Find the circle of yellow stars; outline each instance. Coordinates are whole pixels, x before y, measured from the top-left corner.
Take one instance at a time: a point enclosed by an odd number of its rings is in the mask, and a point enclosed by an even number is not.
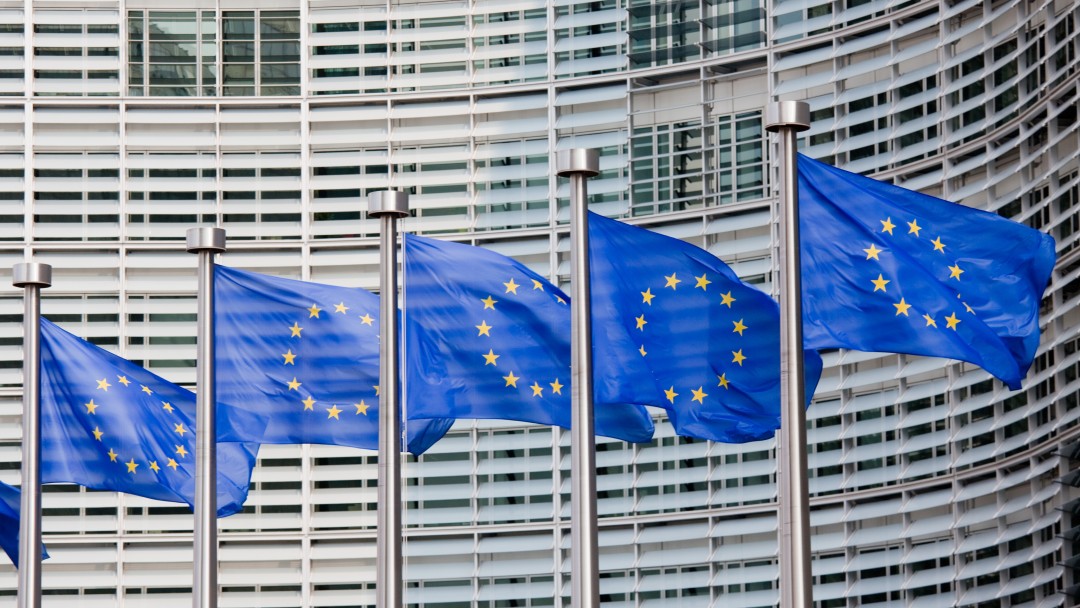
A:
[[[649,322],[649,312],[656,298],[674,296],[682,289],[699,289],[708,294],[718,292],[714,289],[711,293],[708,287],[714,283],[705,271],[699,276],[689,273],[693,280],[693,286],[689,285],[689,279],[679,278],[678,272],[673,272],[669,275],[663,275],[664,283],[655,294],[650,287],[640,293],[642,298],[641,307],[642,311],[639,316],[633,317],[634,329],[644,333]],[[716,376],[716,388],[730,390],[732,380],[728,377],[729,373],[738,373],[738,369],[743,368],[748,358],[743,348],[730,351],[731,360],[723,364],[721,373]],[[665,399],[674,406],[678,397],[689,398],[692,403],[705,405],[705,398],[709,396],[705,388],[706,382],[696,387],[676,387],[672,385],[663,390]],[[734,312],[738,298],[733,293],[732,289],[715,296],[720,305]],[[741,317],[736,320],[731,320],[732,326],[731,332],[741,338],[750,327],[745,323],[745,317]],[[649,354],[643,341],[638,350],[641,357],[648,357]],[[667,289],[672,289],[672,294],[667,293]],[[688,284],[680,287],[683,282]]]
[[[181,463],[190,453],[185,446],[185,435],[192,432],[181,422],[173,424],[172,431],[178,436],[179,444],[174,444],[174,452],[154,460],[143,457],[144,462],[137,461],[133,456],[126,461],[111,445],[106,453],[110,461],[124,466],[128,474],[134,476],[139,473],[139,467],[144,465],[155,474],[160,474],[164,467],[177,471]],[[108,375],[96,381],[96,389],[108,394],[110,388],[122,390],[132,390],[133,382],[122,374],[115,377],[116,384],[110,383]],[[109,434],[102,430],[100,424],[96,424],[91,432],[95,440],[104,447],[108,442]],[[97,417],[99,408],[106,407],[104,403],[98,403],[92,398],[84,404],[87,415]],[[175,413],[175,408],[170,402],[156,398],[162,409],[170,414]],[[139,384],[137,390],[151,397],[155,394],[152,388]]]
[[[515,389],[524,388],[529,390],[528,396],[535,398],[543,398],[546,390],[549,395],[563,395],[562,390],[565,386],[557,376],[550,381],[533,380],[531,384],[520,376],[515,375],[514,370],[509,370],[507,374],[502,376],[505,388]],[[500,302],[493,295],[489,294],[484,298],[478,300],[482,304],[480,324],[474,326],[477,331],[476,338],[493,338],[491,331],[499,329],[494,325],[490,325],[483,311],[490,310],[498,312],[496,305]],[[545,292],[544,282],[534,278],[528,278],[526,283],[518,284],[512,276],[508,281],[502,283],[504,290],[498,294],[500,298],[520,297],[518,289]],[[489,347],[486,353],[481,352],[485,368],[490,365],[499,368],[498,360],[502,355],[495,353],[494,349]],[[552,297],[557,303],[565,305],[566,301],[557,294]]]
[[[936,317],[931,310],[920,310],[916,308],[913,314],[920,315],[925,323],[922,328],[939,328],[938,320],[944,321],[944,328],[956,331],[962,321],[957,310],[948,310],[949,314],[942,317],[943,311],[938,311]],[[893,222],[891,216],[880,221],[881,229],[880,233],[896,238],[910,235],[911,238],[926,239],[921,233],[926,227],[919,225],[917,218],[905,222],[908,231],[903,232],[901,227]],[[949,284],[955,280],[957,289],[963,284],[962,277],[965,271],[958,260],[949,265],[947,258],[944,263],[948,273],[947,277],[942,271],[941,280]],[[872,293],[882,292],[886,297],[891,294],[889,286],[893,281],[885,278],[879,271],[877,278],[868,279],[874,285]],[[887,248],[879,248],[872,242],[867,248],[861,249],[866,255],[866,260],[881,262],[881,255],[889,253]],[[911,317],[914,306],[901,297],[899,301],[891,303],[895,310],[895,316]],[[945,256],[947,246],[940,235],[931,240],[927,241],[932,250]],[[966,302],[962,301],[962,295],[957,291],[957,298],[967,314],[975,315],[975,311]],[[895,232],[899,227],[901,231],[900,236]]]
[[[350,308],[343,301],[333,305],[333,313],[315,303],[305,310],[308,314],[304,323],[316,323],[327,319],[331,315],[341,314],[349,317]],[[290,340],[302,340],[305,327],[298,322],[294,322],[292,326],[287,327]],[[291,345],[285,353],[281,353],[283,367],[291,366],[295,367],[299,353],[294,353]],[[345,410],[340,408],[338,404],[331,404],[330,407],[321,407],[327,414],[327,420],[341,420],[340,416]],[[315,405],[320,402],[313,397],[311,391],[307,391],[307,396],[299,402],[305,411],[316,412]],[[355,408],[355,415],[367,416],[370,406],[363,398],[351,405]],[[356,315],[360,326],[367,326],[374,329],[375,317],[366,311],[363,315]],[[291,379],[286,381],[287,391],[295,391],[301,395],[300,387],[304,385],[295,375]],[[379,396],[379,385],[374,385],[375,396]]]

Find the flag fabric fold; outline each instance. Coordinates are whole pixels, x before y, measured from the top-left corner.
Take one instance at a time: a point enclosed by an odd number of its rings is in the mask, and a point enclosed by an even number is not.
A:
[[[378,450],[380,297],[366,290],[333,286],[264,275],[218,265],[215,269],[215,310],[217,397],[222,404],[260,408],[270,419],[260,442],[277,444],[318,443]],[[452,420],[430,420],[407,423],[408,449],[415,454],[422,453],[449,430]]]
[[[876,352],[891,352],[951,358],[976,364],[1014,389],[1019,389],[1039,345],[1039,303],[1055,263],[1055,244],[1051,236],[991,213],[967,207],[841,170],[801,155],[798,160],[804,330],[804,344],[810,348],[845,348]]]
[[[487,249],[406,234],[404,251],[407,393],[409,416],[514,420],[569,428],[571,423],[571,355],[569,298],[548,281],[513,259]],[[608,402],[594,406],[596,434],[636,442],[650,441],[654,430],[650,415],[642,406]],[[594,349],[594,359],[605,356]]]
[[[677,434],[729,443],[753,441],[772,437],[780,424],[780,366],[779,307],[771,297],[740,280],[729,267],[713,255],[690,243],[590,213],[589,228],[595,377],[598,401],[642,403],[666,408]],[[815,351],[804,352],[808,404],[820,377],[822,361]]]
[[[123,492],[157,500],[186,503],[194,508],[195,474],[196,394],[161,378],[135,364],[72,335],[46,319],[41,318],[41,423],[42,483],[73,483],[94,489]],[[225,412],[219,407],[217,421],[218,517],[242,511],[256,457],[257,445],[221,442],[221,438],[243,440],[266,424],[265,419],[246,411]]]
[[[19,545],[21,496],[19,488],[0,482],[0,546],[15,566],[19,567]],[[42,544],[42,559],[48,558],[48,553]]]

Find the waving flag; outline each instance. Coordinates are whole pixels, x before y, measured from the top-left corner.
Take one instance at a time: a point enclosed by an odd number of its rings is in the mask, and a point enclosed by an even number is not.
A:
[[[0,546],[15,566],[19,566],[19,544],[21,499],[19,489],[4,483],[0,482]],[[42,545],[42,559],[47,558],[48,554]]]
[[[867,351],[904,353],[957,359],[978,365],[1013,388],[1019,389],[1039,344],[1039,304],[1056,259],[1053,237],[1002,217],[873,180],[800,156],[798,161],[804,328],[804,344],[812,348],[848,348]]]
[[[41,322],[41,405],[42,483],[73,483],[94,489],[123,492],[158,500],[194,504],[195,484],[195,394],[171,383],[126,360],[74,336],[43,318]],[[257,444],[217,443],[218,517],[242,511],[256,457]],[[247,440],[267,423],[261,417],[242,410],[223,412],[220,408],[217,422],[219,440]]]
[[[683,241],[590,213],[589,226],[594,352],[598,400],[627,401],[665,407],[677,434],[731,443],[771,438],[780,424],[779,306],[768,295],[741,281],[728,266],[710,253]],[[815,351],[804,352],[808,401],[813,394],[823,366]]]
[[[215,269],[215,302],[217,394],[220,403],[260,408],[270,419],[259,442],[280,444],[315,443],[378,449],[379,383],[379,297],[369,291],[273,277],[217,265]],[[408,422],[408,450],[416,454],[422,453],[449,430],[452,420]]]
[[[404,262],[405,269],[407,402],[410,418],[438,417],[515,420],[569,428],[571,423],[570,360],[570,313],[567,296],[546,280],[514,260],[487,249],[406,234]],[[654,430],[650,416],[643,407],[610,402],[598,404],[594,407],[596,434],[635,442],[650,441]]]

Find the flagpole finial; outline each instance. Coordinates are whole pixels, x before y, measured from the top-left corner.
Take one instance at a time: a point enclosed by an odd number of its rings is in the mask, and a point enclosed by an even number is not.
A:
[[[766,129],[771,132],[776,132],[785,127],[792,128],[796,131],[803,131],[810,128],[810,113],[809,106],[806,102],[798,101],[780,101],[769,103],[765,108],[764,121]]]
[[[566,150],[559,150],[556,154],[556,174],[561,177],[568,177],[578,174],[582,174],[588,178],[599,174],[599,155],[597,149],[574,148]]]
[[[201,251],[210,251],[215,254],[226,251],[226,236],[224,228],[215,227],[197,227],[189,229],[186,234],[186,250],[190,253],[195,253]]]
[[[50,287],[52,282],[52,266],[44,263],[28,262],[30,263],[18,263],[13,266],[13,280],[12,284],[16,287],[23,287],[35,285],[42,287]]]
[[[409,207],[409,194],[405,192],[393,190],[383,190],[369,193],[368,198],[368,215],[371,217],[383,217],[402,218],[406,217],[410,214]]]

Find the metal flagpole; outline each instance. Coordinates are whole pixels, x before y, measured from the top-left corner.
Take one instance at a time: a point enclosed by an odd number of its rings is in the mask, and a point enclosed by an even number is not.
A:
[[[557,152],[557,175],[570,178],[571,285],[572,377],[571,479],[571,606],[578,608],[599,608],[599,574],[593,393],[587,198],[586,178],[598,175],[598,150],[577,148]]]
[[[409,215],[408,193],[388,190],[369,193],[368,216],[381,218],[380,236],[380,372],[377,540],[376,571],[376,608],[401,608],[403,600],[401,541],[402,533],[401,500],[401,432],[398,359],[399,333],[397,310],[397,220]]]
[[[780,538],[780,608],[810,608],[812,604],[812,585],[806,438],[805,390],[802,329],[797,166],[797,133],[810,128],[809,107],[806,102],[785,101],[770,103],[765,109],[765,129],[779,134],[780,194],[779,231],[781,235],[779,253],[781,361],[781,427],[778,441],[780,456],[779,518]]]
[[[23,422],[19,540],[19,567],[17,573],[17,608],[38,608],[41,604],[41,562],[42,544],[41,540],[40,403],[40,289],[51,286],[52,266],[42,263],[20,263],[13,266],[13,286],[24,288],[24,307]]]
[[[198,253],[198,277],[196,391],[196,489],[194,541],[194,569],[193,608],[214,608],[218,607],[217,507],[216,482],[217,478],[216,455],[216,407],[214,333],[214,254],[226,251],[225,229],[213,227],[190,228],[186,234],[186,246],[188,253]]]

